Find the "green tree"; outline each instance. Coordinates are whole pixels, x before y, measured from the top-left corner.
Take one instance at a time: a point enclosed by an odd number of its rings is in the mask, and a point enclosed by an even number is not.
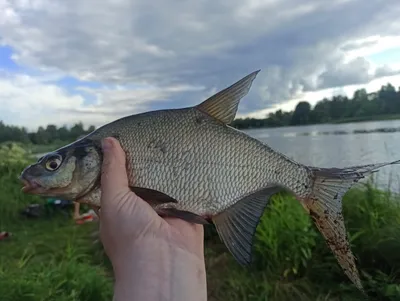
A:
[[[266,118],[258,121],[251,119],[238,119],[233,122],[233,125],[241,128],[245,128],[257,126],[275,127],[276,126],[295,125],[312,124],[332,122],[349,119],[354,121],[355,119],[364,120],[372,119],[377,116],[386,115],[400,114],[400,86],[397,90],[389,82],[386,86],[382,86],[380,90],[369,94],[365,89],[360,89],[355,91],[352,98],[341,95],[334,96],[330,99],[325,98],[320,101],[312,108],[303,101],[299,103],[294,111],[286,112],[279,110],[274,113],[270,113]]]
[[[298,103],[292,116],[290,124],[293,125],[304,125],[309,124],[310,120],[311,106],[308,102],[304,101],[302,101]]]

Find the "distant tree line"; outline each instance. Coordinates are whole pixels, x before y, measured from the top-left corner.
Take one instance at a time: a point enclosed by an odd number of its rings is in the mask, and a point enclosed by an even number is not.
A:
[[[356,90],[352,98],[344,96],[334,96],[330,99],[326,98],[320,101],[312,108],[308,102],[302,101],[297,104],[294,111],[286,112],[279,110],[274,113],[270,113],[265,119],[257,119],[251,118],[241,119],[237,119],[232,122],[232,126],[240,129],[302,125],[344,121],[368,120],[375,119],[380,116],[384,118],[398,114],[400,120],[400,86],[397,92],[391,84],[387,84],[386,86],[382,86],[380,90],[376,92],[368,94],[365,89]],[[54,125],[47,125],[47,128],[39,127],[36,132],[28,132],[26,128],[6,125],[0,120],[0,142],[13,141],[25,143],[41,144],[50,144],[59,141],[74,141],[79,137],[95,130],[95,126],[90,126],[86,131],[82,123],[78,123],[69,128],[65,126],[61,127]]]
[[[241,129],[255,128],[303,125],[344,121],[370,120],[379,118],[384,119],[385,116],[400,114],[400,86],[398,91],[390,84],[384,85],[379,91],[372,93],[367,93],[365,89],[356,90],[352,98],[344,96],[334,96],[330,99],[326,98],[320,101],[312,108],[310,104],[306,101],[302,101],[297,104],[294,111],[286,112],[279,110],[274,113],[271,113],[264,119],[247,118],[243,119],[236,119],[232,122],[232,126]]]
[[[61,127],[57,127],[56,125],[49,125],[45,128],[40,126],[36,132],[28,132],[26,128],[14,126],[6,125],[0,120],[0,142],[12,141],[25,143],[29,143],[41,145],[54,143],[58,141],[74,141],[79,137],[86,134],[92,132],[95,128],[94,126],[90,126],[86,131],[82,123],[78,123],[69,128],[65,126]]]

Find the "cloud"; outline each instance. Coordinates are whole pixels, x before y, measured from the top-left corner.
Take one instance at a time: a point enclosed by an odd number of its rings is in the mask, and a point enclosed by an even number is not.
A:
[[[70,125],[77,122],[84,121],[86,125],[101,125],[120,117],[152,109],[153,102],[161,102],[160,106],[165,106],[164,102],[168,102],[175,94],[187,91],[201,91],[203,87],[175,86],[166,87],[162,89],[150,86],[130,88],[122,87],[115,85],[103,86],[98,88],[80,87],[73,93],[50,82],[45,78],[34,77],[26,75],[19,75],[3,74],[0,78],[0,98],[2,118],[6,124],[16,124],[24,126],[30,130],[35,130],[40,126],[49,124]],[[87,105],[82,93],[91,95],[93,99],[92,104]]]
[[[400,46],[400,40],[397,32],[396,35],[388,35],[384,36],[380,35],[375,35],[350,41],[341,47],[342,50],[346,52],[346,57],[350,60],[359,57],[368,57],[375,54],[383,53],[388,50],[395,49],[399,50]],[[387,32],[390,33],[390,27],[388,27]]]
[[[318,88],[340,87],[341,86],[357,84],[368,82],[369,79],[374,77],[369,74],[370,65],[368,61],[364,58],[359,57],[345,64],[334,65],[327,68],[328,70],[322,73],[319,77],[320,84],[319,82]]]
[[[378,78],[390,76],[400,74],[400,68],[396,66],[394,66],[392,67],[385,64],[377,68],[376,67],[375,74],[374,74],[376,78]]]
[[[340,87],[349,85],[353,85],[367,83],[376,78],[400,74],[400,69],[394,69],[388,65],[384,65],[380,66],[374,70],[371,70],[371,65],[365,58],[359,57],[344,64],[340,64],[335,66],[329,66],[326,71],[319,75],[319,83],[317,87],[320,89],[323,89],[333,87]]]
[[[67,93],[55,85],[44,84],[32,77],[25,75],[12,75],[0,76],[0,94],[1,116],[2,120],[8,124],[16,124],[23,125],[31,129],[40,125],[44,125],[50,123],[56,123],[58,124],[66,119],[59,111],[73,107],[78,107],[82,105],[85,99],[78,95],[67,95]]]
[[[175,99],[179,93],[190,92],[188,91],[198,92],[203,90],[203,87],[185,86],[170,86],[161,88],[152,86],[147,86],[130,88],[113,85],[97,88],[78,88],[78,90],[89,94],[95,97],[95,104],[71,108],[65,108],[64,113],[81,114],[85,115],[90,114],[116,119],[119,116],[124,116],[135,113],[138,113],[153,109],[158,105],[162,108],[165,108],[171,105],[171,99]]]
[[[68,95],[68,89],[63,90],[51,83],[39,83],[37,87],[55,93],[53,101],[64,103],[65,99],[73,99],[74,106],[53,105],[53,112],[63,112],[67,117],[61,120],[73,120],[84,117],[89,121],[98,121],[105,116],[118,117],[129,111],[136,112],[147,109],[193,105],[215,92],[231,84],[254,70],[262,69],[254,83],[253,88],[240,106],[239,113],[246,114],[268,109],[307,93],[338,86],[366,83],[377,77],[397,73],[389,67],[374,66],[364,57],[365,49],[376,48],[378,37],[390,40],[398,39],[400,5],[397,0],[377,1],[343,0],[328,2],[313,0],[271,0],[267,1],[245,0],[168,1],[90,0],[83,1],[39,0],[35,1],[19,0],[0,0],[0,43],[14,48],[13,59],[22,66],[35,70],[101,83],[102,88],[81,91],[95,96],[95,104],[85,104],[85,94]],[[48,103],[41,95],[35,94],[38,115],[30,117],[41,116],[39,111],[46,112]],[[15,78],[7,79],[20,88]],[[22,97],[22,91],[18,99],[30,103]],[[45,122],[36,119],[35,124]]]

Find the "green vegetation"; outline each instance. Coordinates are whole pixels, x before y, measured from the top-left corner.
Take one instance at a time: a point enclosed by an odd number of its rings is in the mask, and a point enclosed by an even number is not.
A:
[[[242,129],[266,127],[273,127],[302,125],[326,123],[339,123],[361,121],[377,120],[400,119],[400,86],[397,92],[391,84],[387,84],[386,86],[382,86],[380,90],[376,92],[368,94],[365,89],[356,90],[352,98],[344,96],[335,96],[330,99],[324,99],[320,101],[312,108],[308,102],[304,101],[299,102],[294,111],[286,112],[279,110],[274,113],[270,113],[267,118],[263,119],[248,118],[244,119],[237,119],[231,124],[237,128]]]
[[[79,137],[87,134],[93,131],[95,127],[90,125],[86,131],[82,123],[78,123],[69,128],[67,126],[59,127],[55,125],[49,125],[45,128],[41,127],[38,128],[37,132],[29,132],[26,128],[14,126],[6,125],[0,120],[0,143],[10,141],[23,143],[29,146],[30,149],[35,148],[35,152],[41,152],[40,148],[46,147],[46,145],[62,146],[77,139]]]
[[[12,152],[4,151],[0,154],[0,231],[11,231],[13,236],[0,242],[0,295],[2,301],[34,301],[53,300],[70,301],[74,300],[87,301],[112,300],[112,269],[102,249],[101,243],[95,242],[98,237],[92,235],[97,229],[97,223],[75,225],[71,218],[55,213],[36,219],[27,219],[18,214],[28,203],[44,203],[43,199],[21,193],[17,176],[30,160],[23,157],[27,153],[14,144]],[[364,300],[343,273],[324,241],[299,203],[291,197],[281,194],[274,197],[271,206],[267,209],[257,230],[254,252],[255,262],[249,269],[240,267],[221,243],[212,227],[206,227],[206,259],[209,297],[209,301],[308,300]],[[374,189],[372,183],[350,191],[344,198],[345,218],[350,235],[353,250],[357,258],[364,285],[375,301],[400,300],[400,203],[390,193]]]

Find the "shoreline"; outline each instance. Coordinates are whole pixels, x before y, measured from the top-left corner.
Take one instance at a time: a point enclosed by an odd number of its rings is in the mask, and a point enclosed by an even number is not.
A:
[[[242,120],[250,119],[262,121],[268,118],[261,119],[251,118],[247,118],[235,119],[231,126],[237,129],[242,130],[265,129],[274,129],[278,128],[297,127],[307,126],[328,125],[346,124],[353,123],[371,122],[378,121],[385,121],[400,120],[400,114],[392,114],[390,115],[379,115],[367,117],[359,117],[340,119],[322,123],[315,123],[299,124],[293,125],[287,124],[289,125],[273,126],[248,127],[238,127],[234,125],[236,120]]]

